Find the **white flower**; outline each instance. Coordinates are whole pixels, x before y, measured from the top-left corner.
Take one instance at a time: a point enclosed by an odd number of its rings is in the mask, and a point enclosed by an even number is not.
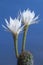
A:
[[[20,30],[21,32],[24,26],[21,27],[21,20],[14,18],[16,19],[12,19],[10,16],[10,22],[8,23],[7,19],[5,19],[6,23],[6,27],[7,26],[6,28],[3,24],[2,26],[6,29],[9,30],[14,34],[19,34]]]
[[[33,23],[38,23],[37,18],[38,20],[38,16],[35,17],[35,14],[33,10],[32,12],[28,9],[26,10],[25,10],[22,12],[20,12],[21,19],[24,24],[26,25],[35,24]]]

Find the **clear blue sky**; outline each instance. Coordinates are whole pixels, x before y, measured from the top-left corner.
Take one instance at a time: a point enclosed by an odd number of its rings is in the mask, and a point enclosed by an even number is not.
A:
[[[4,24],[5,24],[5,23],[4,19],[7,18],[9,20],[10,15],[12,18],[17,17],[18,14],[20,10],[23,11],[23,10],[28,8],[33,11],[33,9],[36,14],[36,16],[39,15],[39,18],[40,22],[38,24],[32,25],[30,27],[27,34],[27,41],[25,42],[27,42],[26,46],[26,50],[31,51],[34,57],[34,65],[43,65],[43,0],[0,0],[0,31],[1,29],[0,34],[0,65],[16,65],[17,64],[16,61],[17,61],[15,55],[14,47],[13,44],[14,44],[12,34],[8,32],[5,32],[1,25]],[[21,46],[20,39],[22,42],[21,35],[22,37],[22,32],[19,36],[19,51],[20,53]]]

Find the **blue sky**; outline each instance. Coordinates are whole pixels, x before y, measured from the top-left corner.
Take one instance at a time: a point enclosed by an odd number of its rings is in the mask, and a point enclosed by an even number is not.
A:
[[[31,25],[28,30],[26,44],[27,42],[26,46],[26,50],[31,51],[34,57],[34,65],[43,65],[43,0],[0,0],[0,65],[13,65],[11,64],[15,65],[16,63],[16,59],[14,49],[13,42],[14,44],[12,34],[6,31],[6,33],[4,30],[1,25],[4,24],[5,24],[5,20],[3,19],[7,18],[9,21],[10,16],[13,18],[17,17],[18,14],[20,10],[23,11],[23,10],[28,8],[33,11],[33,9],[36,14],[36,16],[39,15],[39,20],[41,21],[37,24]],[[22,41],[21,37],[22,35],[21,33],[19,36],[19,45],[18,43],[19,47],[19,53],[20,51],[22,43],[21,45],[20,40]]]

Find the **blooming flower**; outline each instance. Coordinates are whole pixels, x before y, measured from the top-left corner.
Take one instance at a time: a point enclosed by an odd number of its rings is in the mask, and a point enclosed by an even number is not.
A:
[[[10,16],[10,22],[8,23],[7,19],[5,19],[6,23],[6,28],[3,24],[2,26],[6,29],[10,30],[13,34],[19,34],[20,30],[21,32],[23,28],[23,25],[21,28],[21,20],[14,18],[16,19],[12,19]]]
[[[35,15],[34,11],[31,12],[28,8],[26,11],[25,9],[22,13],[21,11],[20,14],[22,22],[26,25],[30,25],[38,22],[38,20],[37,22],[38,16],[35,17]]]

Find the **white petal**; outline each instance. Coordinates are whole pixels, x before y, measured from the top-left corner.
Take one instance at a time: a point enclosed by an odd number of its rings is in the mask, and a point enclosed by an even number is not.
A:
[[[35,20],[34,22],[34,19],[31,23],[31,24],[35,24],[36,22],[36,25],[39,21],[40,20]]]
[[[32,13],[32,18],[36,17],[35,16],[34,10]]]
[[[7,27],[3,25],[2,26],[4,29],[4,31],[9,31],[8,27]]]
[[[10,23],[11,25],[13,21],[14,23],[14,21],[10,16]]]
[[[7,26],[6,28],[4,25],[1,26],[7,30]]]
[[[5,20],[6,24],[9,25],[9,24],[6,18]]]
[[[18,35],[23,29],[25,25],[23,25],[17,32]]]
[[[10,16],[10,21],[12,21],[13,20]]]
[[[37,16],[33,19],[36,20],[40,17],[38,16]]]

